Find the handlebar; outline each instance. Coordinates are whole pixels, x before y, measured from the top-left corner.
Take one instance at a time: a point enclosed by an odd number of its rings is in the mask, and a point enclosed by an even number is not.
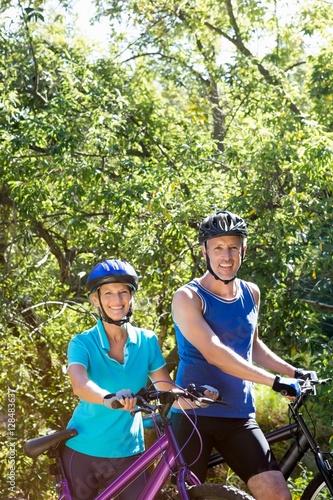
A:
[[[318,385],[322,385],[327,384],[327,383],[332,381],[332,378],[328,378],[324,379],[311,379],[301,380],[300,378],[299,382],[301,387],[301,395],[307,393],[315,393],[317,384]]]
[[[297,410],[304,404],[306,400],[309,395],[316,395],[316,387],[319,385],[323,385],[328,383],[332,381],[332,378],[327,378],[325,379],[317,379],[315,380],[311,379],[303,380],[299,380],[301,388],[301,394],[296,397],[289,403],[289,407],[295,410]]]
[[[141,389],[135,394],[132,396],[137,398],[138,407],[131,411],[132,416],[137,412],[152,413],[157,410],[164,415],[166,415],[175,401],[182,399],[186,399],[192,401],[196,406],[201,407],[202,405],[219,404],[230,406],[230,403],[225,402],[221,399],[213,400],[204,396],[202,392],[206,389],[200,387],[197,390],[194,384],[190,384],[186,390],[178,387],[165,391],[161,391],[145,387]],[[122,409],[123,405],[119,401],[114,395],[111,399],[111,407],[114,409]]]
[[[143,412],[149,414],[154,412],[158,409],[162,413],[163,407],[168,406],[168,411],[174,402],[180,399],[186,399],[192,401],[196,406],[201,407],[202,405],[219,404],[230,407],[230,403],[225,402],[221,399],[213,400],[205,397],[203,393],[206,388],[202,387],[196,388],[194,384],[190,384],[186,389],[177,386],[173,389],[162,391],[145,387],[132,396],[137,398],[137,407],[131,413]],[[316,379],[299,380],[301,388],[301,393],[292,400],[289,404],[296,409],[302,406],[309,395],[316,395],[316,387],[331,382],[332,378]],[[111,400],[111,405],[112,409],[123,409],[123,406],[114,394]],[[152,407],[152,402],[156,403]]]

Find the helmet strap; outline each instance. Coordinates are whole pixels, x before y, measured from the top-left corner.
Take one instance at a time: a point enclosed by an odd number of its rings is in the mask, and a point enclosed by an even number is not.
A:
[[[97,292],[99,301],[100,317],[104,322],[118,326],[121,326],[126,323],[130,321],[130,317],[131,317],[133,313],[132,306],[131,304],[128,312],[127,315],[120,320],[116,321],[109,317],[106,313],[101,302],[100,293],[100,289],[98,289]]]
[[[211,266],[210,261],[208,254],[206,254],[206,258],[207,270],[212,274],[215,279],[221,281],[226,285],[236,279],[236,275],[230,279],[228,280],[224,280],[219,277],[213,270]]]
[[[204,243],[206,251],[206,260],[207,270],[212,274],[215,279],[221,281],[226,285],[236,279],[237,275],[235,274],[232,278],[228,280],[224,280],[219,277],[213,270],[211,266],[210,260],[207,249],[207,241],[204,242]],[[241,264],[242,264],[244,252],[244,248],[242,246]]]

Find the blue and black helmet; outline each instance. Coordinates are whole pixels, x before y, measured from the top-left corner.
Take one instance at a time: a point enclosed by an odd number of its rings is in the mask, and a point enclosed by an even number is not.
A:
[[[122,261],[115,259],[110,259],[99,263],[93,268],[88,277],[86,286],[89,293],[91,293],[95,291],[105,284],[110,283],[124,283],[128,285],[136,292],[138,289],[138,277],[136,272],[132,266],[126,261]]]
[[[219,236],[234,235],[238,235],[246,238],[249,235],[245,221],[239,216],[228,211],[218,210],[204,219],[201,224],[199,230],[199,243],[201,244],[208,240]]]

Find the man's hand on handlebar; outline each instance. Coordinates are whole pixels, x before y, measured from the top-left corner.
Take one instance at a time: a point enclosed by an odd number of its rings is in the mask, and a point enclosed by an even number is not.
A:
[[[219,391],[215,388],[209,385],[202,385],[197,388],[194,384],[190,384],[187,388],[188,392],[198,397],[199,398],[193,400],[196,406],[203,408],[209,406],[212,402],[217,400],[219,396]],[[207,401],[204,401],[204,398],[207,398]]]
[[[318,380],[317,372],[309,370],[301,369],[300,368],[295,370],[294,376],[296,379],[307,380]]]
[[[219,397],[219,391],[215,388],[209,385],[203,385],[198,388],[198,392],[202,393],[204,396],[214,401]]]
[[[280,376],[276,376],[272,387],[273,390],[280,393],[285,396],[290,397],[294,397],[298,396],[301,392],[301,387],[299,382],[297,379],[281,377]]]

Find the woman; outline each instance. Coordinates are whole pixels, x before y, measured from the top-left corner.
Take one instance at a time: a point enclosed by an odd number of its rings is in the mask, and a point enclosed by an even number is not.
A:
[[[158,389],[167,390],[173,387],[165,362],[160,350],[156,335],[151,331],[133,326],[129,321],[132,314],[133,297],[138,288],[138,277],[133,267],[127,262],[114,259],[101,262],[94,267],[87,280],[87,287],[92,305],[98,309],[100,317],[94,327],[77,335],[70,341],[68,349],[68,371],[74,394],[81,399],[67,426],[78,430],[78,435],[67,442],[63,452],[65,470],[73,500],[93,500],[100,488],[104,488],[129,466],[144,450],[144,437],[142,419],[140,412],[131,417],[130,411],[136,406],[136,399],[131,395],[147,384],[148,376]],[[135,500],[137,491],[145,479],[144,475],[123,492],[119,499]],[[116,394],[124,408],[119,410],[112,410],[110,400]]]

